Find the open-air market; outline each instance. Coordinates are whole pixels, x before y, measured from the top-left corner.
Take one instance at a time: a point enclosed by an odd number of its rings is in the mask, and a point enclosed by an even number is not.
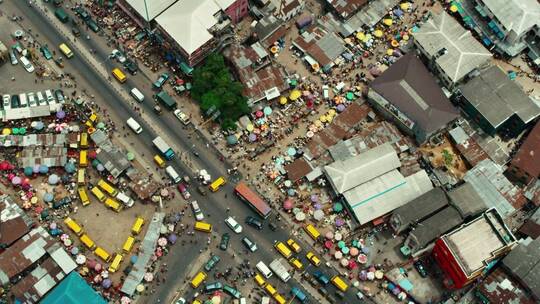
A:
[[[532,304],[540,301],[540,2],[534,0],[0,0],[0,303],[97,303],[243,304],[352,303],[509,303]]]

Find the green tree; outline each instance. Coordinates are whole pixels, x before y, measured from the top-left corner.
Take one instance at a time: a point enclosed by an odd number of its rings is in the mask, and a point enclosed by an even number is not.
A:
[[[208,56],[204,64],[194,70],[193,77],[193,84],[191,92],[193,98],[199,102],[202,112],[206,113],[209,109],[214,108],[220,111],[219,120],[223,129],[228,130],[232,130],[236,129],[235,121],[241,116],[250,112],[250,108],[247,104],[247,100],[242,94],[243,88],[242,84],[234,80],[228,68],[222,55],[215,53]]]

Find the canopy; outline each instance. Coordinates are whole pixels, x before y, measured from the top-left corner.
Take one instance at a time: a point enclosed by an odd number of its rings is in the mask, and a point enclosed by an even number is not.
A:
[[[379,29],[375,30],[373,34],[374,34],[374,36],[379,38],[383,36],[383,34],[384,34],[382,30],[377,30]]]
[[[268,106],[266,106],[263,110],[264,114],[268,116],[269,115],[272,113],[272,109]]]
[[[282,106],[283,105],[287,104],[287,97],[283,96],[281,96],[279,100],[279,102]]]
[[[232,145],[234,145],[238,143],[238,139],[236,135],[232,134],[232,135],[227,136],[226,141],[227,139],[227,144]]]
[[[383,21],[383,25],[384,24],[387,26],[391,26],[393,23],[392,19],[386,18],[388,19],[384,19]]]
[[[54,174],[50,175],[48,179],[48,183],[52,185],[56,185],[58,183],[59,179],[58,175]]]
[[[347,100],[351,101],[352,100],[354,99],[354,93],[350,92],[349,91],[346,95]]]
[[[56,114],[56,118],[61,119],[65,118],[66,114],[65,112],[61,110],[62,111],[58,111]]]
[[[26,130],[27,132],[26,128],[23,127],[19,129],[19,134],[22,135],[26,134]]]
[[[32,176],[33,172],[33,168],[29,166],[27,167],[25,167],[24,170],[24,174],[27,176]]]
[[[365,38],[366,37],[364,33],[363,32],[359,32],[356,34],[356,38],[359,40],[363,41]]]
[[[305,213],[301,212],[297,212],[299,213],[296,213],[295,218],[298,221],[302,221],[306,219],[306,217]]]
[[[293,200],[291,198],[287,198],[283,203],[283,207],[285,210],[289,210],[293,208],[294,204],[293,205]]]
[[[400,4],[400,8],[404,10],[408,10],[410,7],[410,3],[406,2]]]
[[[458,7],[457,6],[453,4],[453,5],[450,6],[450,10],[452,13],[456,13],[458,11]]]
[[[96,128],[100,129],[104,129],[105,128],[105,124],[103,122],[99,122],[96,126]]]
[[[295,148],[294,147],[290,147],[289,149],[288,147],[287,153],[289,156],[293,156],[296,155],[297,152]]]
[[[301,97],[302,93],[298,90],[294,90],[290,92],[289,99],[293,101],[294,101]]]
[[[319,221],[320,220],[324,218],[324,213],[323,211],[319,209],[320,210],[315,210],[314,214],[313,215],[314,219]]]

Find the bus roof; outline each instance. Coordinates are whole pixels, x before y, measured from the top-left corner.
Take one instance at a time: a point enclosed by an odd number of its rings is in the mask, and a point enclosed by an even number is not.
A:
[[[271,210],[270,206],[254,191],[247,186],[244,182],[239,182],[235,188],[235,192],[252,205],[262,217],[267,217]]]

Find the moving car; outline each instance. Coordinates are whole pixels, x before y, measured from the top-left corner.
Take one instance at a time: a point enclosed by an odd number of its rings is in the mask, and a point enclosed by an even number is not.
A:
[[[287,245],[296,253],[299,253],[301,251],[301,247],[292,239],[288,239],[287,241]]]
[[[219,245],[221,250],[227,250],[229,244],[230,236],[228,233],[224,233],[221,238],[220,245]]]
[[[313,264],[316,266],[319,266],[321,263],[320,259],[312,252],[311,251],[306,254],[306,258]]]
[[[179,109],[175,109],[173,113],[184,125],[188,125],[190,122],[189,116],[180,110]]]
[[[46,45],[41,47],[40,46],[40,50],[47,61],[48,60],[49,60],[53,58],[53,57],[47,46]]]
[[[262,222],[254,217],[252,216],[247,216],[245,220],[245,223],[259,230],[262,230],[263,226]]]
[[[197,221],[201,221],[204,219],[204,215],[201,210],[196,200],[191,202],[191,207],[194,214],[195,218]]]
[[[220,282],[212,282],[214,283],[209,283],[205,285],[204,292],[208,293],[211,292],[218,290],[221,290],[223,288],[223,284]]]
[[[154,87],[158,89],[160,89],[163,85],[169,78],[169,74],[167,73],[162,73],[159,77],[153,84]]]
[[[417,260],[419,261],[414,262],[414,266],[422,278],[424,278],[428,276],[427,270],[426,270],[424,265],[422,261],[421,260]]]
[[[184,199],[188,200],[191,196],[190,192],[188,191],[186,185],[182,183],[179,183],[177,187],[179,191]]]
[[[205,265],[204,268],[205,270],[209,272],[210,271],[215,267],[220,260],[221,260],[219,256],[215,255],[212,255],[212,256]]]
[[[252,252],[254,252],[258,249],[256,244],[248,238],[246,237],[245,236],[242,240],[242,241],[247,248]]]
[[[236,233],[238,234],[242,232],[243,230],[242,226],[233,218],[229,216],[229,217],[225,219],[225,223]]]

